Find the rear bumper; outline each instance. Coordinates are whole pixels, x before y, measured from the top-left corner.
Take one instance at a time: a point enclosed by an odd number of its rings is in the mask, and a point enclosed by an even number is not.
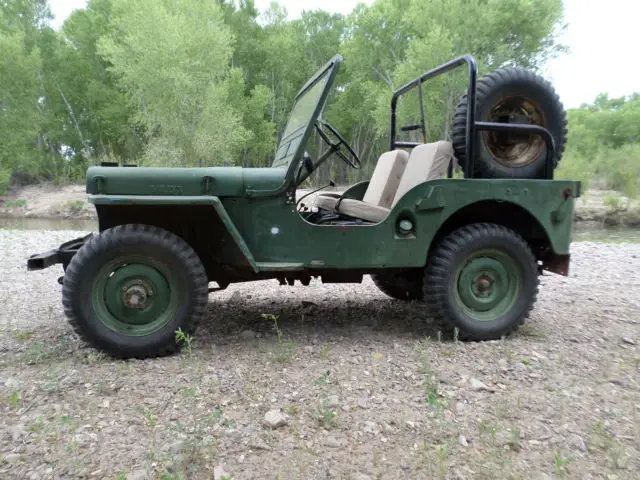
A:
[[[57,248],[43,253],[31,255],[27,261],[27,268],[29,271],[45,269],[55,264],[62,263],[65,268],[75,254],[93,234],[89,234],[89,235],[71,240],[62,244]]]

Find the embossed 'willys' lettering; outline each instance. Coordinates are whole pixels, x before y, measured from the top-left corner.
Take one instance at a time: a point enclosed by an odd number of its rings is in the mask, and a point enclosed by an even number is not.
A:
[[[176,195],[183,195],[183,186],[179,185],[152,185],[150,186],[152,194]]]

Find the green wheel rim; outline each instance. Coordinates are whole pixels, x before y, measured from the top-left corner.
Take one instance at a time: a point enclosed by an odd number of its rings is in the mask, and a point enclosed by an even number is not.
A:
[[[454,279],[456,303],[470,317],[475,320],[484,322],[493,321],[504,315],[513,307],[521,288],[521,280],[517,264],[508,254],[496,249],[485,249],[474,253],[467,257],[457,270]]]
[[[100,269],[92,286],[91,293],[92,306],[102,324],[113,331],[130,336],[142,336],[151,334],[165,327],[176,315],[179,305],[176,279],[166,265],[144,256],[136,255],[129,255],[116,258],[107,263]]]

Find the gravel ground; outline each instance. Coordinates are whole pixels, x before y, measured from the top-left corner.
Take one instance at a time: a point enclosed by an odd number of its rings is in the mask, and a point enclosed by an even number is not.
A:
[[[310,286],[280,287],[275,280],[236,286],[211,296],[207,320],[194,339],[191,351],[170,358],[142,361],[115,362],[78,342],[65,322],[60,305],[59,266],[40,272],[26,272],[24,265],[29,254],[51,248],[84,232],[49,232],[0,230],[0,249],[5,257],[0,269],[0,479],[90,478],[123,479],[233,478],[238,479],[405,479],[438,478],[465,479],[638,478],[640,455],[640,244],[574,243],[571,277],[543,275],[538,304],[529,322],[513,337],[502,341],[464,344],[444,335],[422,318],[420,305],[394,301],[379,293],[368,278],[362,285],[323,285],[313,280]]]

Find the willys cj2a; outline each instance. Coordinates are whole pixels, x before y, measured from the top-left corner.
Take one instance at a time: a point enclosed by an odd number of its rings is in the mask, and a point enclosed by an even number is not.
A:
[[[457,328],[460,339],[477,340],[497,339],[516,330],[528,317],[538,294],[538,276],[545,270],[568,275],[574,201],[580,194],[580,182],[552,179],[561,157],[567,134],[565,112],[551,85],[531,72],[514,68],[501,68],[476,81],[477,71],[473,56],[462,56],[423,74],[394,92],[391,100],[389,151],[381,153],[370,179],[348,187],[343,193],[320,192],[312,208],[302,208],[296,194],[298,187],[326,161],[339,159],[355,169],[360,168],[360,158],[345,138],[321,116],[343,58],[337,54],[299,90],[270,168],[155,168],[106,165],[89,167],[85,178],[88,201],[96,206],[100,231],[64,244],[56,249],[27,259],[30,271],[61,263],[65,274],[61,278],[63,311],[76,332],[90,344],[114,356],[142,358],[169,354],[181,348],[174,332],[193,334],[205,311],[209,293],[239,282],[279,279],[282,283],[310,285],[312,277],[327,283],[358,283],[369,274],[380,291],[399,300],[417,300],[425,316]],[[453,116],[452,140],[427,143],[425,113],[421,102],[421,123],[400,128],[404,131],[423,131],[424,143],[397,140],[396,112],[399,98],[415,88],[421,101],[424,82],[460,66],[468,67],[468,87]],[[306,144],[315,131],[328,147],[314,159],[307,151]],[[453,178],[456,167],[462,170],[465,178]]]

